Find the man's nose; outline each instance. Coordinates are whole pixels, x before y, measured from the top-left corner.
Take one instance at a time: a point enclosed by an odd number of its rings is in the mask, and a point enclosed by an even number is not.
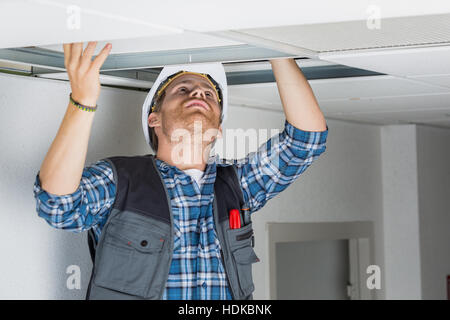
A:
[[[194,88],[191,93],[191,96],[197,97],[200,96],[204,99],[205,99],[205,94],[203,90],[201,88],[197,87],[198,88]]]

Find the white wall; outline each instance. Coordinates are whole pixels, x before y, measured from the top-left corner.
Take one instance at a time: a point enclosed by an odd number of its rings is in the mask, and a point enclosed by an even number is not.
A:
[[[52,228],[42,219],[38,217],[35,208],[36,204],[33,194],[33,184],[38,171],[63,118],[69,100],[70,84],[67,82],[12,75],[0,74],[0,125],[1,129],[0,142],[1,153],[0,168],[0,223],[2,230],[0,237],[0,251],[2,255],[2,262],[0,266],[0,299],[83,299],[90,275],[91,265],[85,234],[77,234]],[[106,156],[149,153],[140,126],[140,108],[145,97],[143,93],[107,88],[102,88],[101,96],[98,102],[99,108],[95,117],[87,157],[87,164]],[[82,275],[81,290],[70,291],[66,287],[66,268],[73,263],[80,266]]]
[[[447,299],[446,276],[450,274],[450,148],[450,130],[430,127],[419,125],[417,129],[417,147],[419,194],[420,246],[422,266],[421,272],[422,284],[422,299]]]
[[[384,257],[385,261],[384,275],[387,299],[421,299],[419,231],[419,214],[416,141],[416,125],[395,125],[393,126],[384,126],[381,130],[382,160],[383,202]]]
[[[1,179],[0,184],[0,222],[3,231],[0,237],[0,249],[4,257],[8,257],[8,262],[0,265],[0,298],[7,299],[83,299],[91,269],[85,234],[76,234],[51,228],[42,219],[37,217],[32,189],[35,177],[57,131],[67,107],[70,84],[66,82],[10,75],[0,74],[0,122],[2,130],[0,141],[3,156],[0,160]],[[383,268],[381,216],[382,210],[380,139],[380,127],[342,121],[328,120],[330,130],[326,151],[299,179],[282,193],[267,203],[265,207],[254,215],[256,250],[261,261],[254,266],[255,299],[268,299],[267,246],[265,232],[266,222],[312,222],[375,221],[375,263]],[[147,93],[103,87],[98,103],[99,107],[93,125],[86,163],[89,164],[101,158],[117,155],[133,155],[150,153],[142,132],[140,118],[142,104]],[[284,123],[284,115],[278,112],[257,110],[231,106],[225,128],[281,128]],[[66,267],[73,264],[80,265],[82,274],[82,291],[66,289]],[[383,297],[384,285],[378,295]]]
[[[450,130],[420,125],[396,125],[382,127],[381,132],[383,187],[383,210],[386,299],[447,299],[446,277],[450,272],[450,233],[448,232],[450,224]]]

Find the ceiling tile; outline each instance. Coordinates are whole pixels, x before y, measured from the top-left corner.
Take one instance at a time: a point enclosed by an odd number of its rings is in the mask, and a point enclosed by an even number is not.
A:
[[[450,74],[438,74],[434,75],[430,75],[412,76],[407,78],[419,80],[428,83],[443,86],[450,88]]]
[[[362,98],[399,96],[408,95],[426,94],[450,92],[449,88],[443,88],[411,80],[398,78],[391,76],[370,76],[368,77],[357,77],[333,79],[327,79],[313,80],[309,81],[314,93],[319,100],[354,99]]]
[[[410,17],[450,13],[450,2],[442,0],[395,0],[376,0],[346,0],[345,6],[338,0],[317,0],[308,2],[288,0],[252,0],[228,0],[224,2],[205,0],[188,1],[182,0],[156,1],[129,0],[125,1],[95,0],[32,0],[22,1],[0,1],[0,13],[4,13],[0,20],[0,30],[13,31],[14,37],[0,37],[0,48],[5,48],[43,45],[81,41],[115,39],[156,36],[174,28],[188,31],[205,32],[298,25],[316,25],[352,21],[361,21],[359,29],[365,29],[365,20],[371,20],[378,11],[382,18],[382,28],[387,29],[390,18]],[[435,31],[441,28],[433,28],[437,21],[431,21],[430,29],[426,29],[423,23],[404,23],[402,30],[415,30],[419,33],[435,32],[436,38],[440,35]],[[333,45],[340,42],[333,39],[333,30],[319,35]],[[82,27],[74,29],[69,27],[76,14],[78,10]],[[348,43],[350,38],[347,33],[337,33],[343,44]],[[393,40],[379,35],[378,39]],[[314,34],[324,29],[317,27]],[[416,33],[408,32],[411,36]],[[314,36],[312,40],[314,46]]]
[[[94,55],[98,54],[108,41],[109,42],[112,44],[111,54],[130,53],[135,53],[152,51],[152,52],[192,48],[215,47],[224,46],[239,45],[243,43],[213,36],[205,34],[190,32],[183,32],[185,33],[160,36],[125,39],[121,39],[106,41],[98,41],[94,54]],[[56,51],[63,52],[63,44],[58,44],[56,45],[52,45],[40,46],[40,47]],[[85,42],[83,47],[87,47],[87,42]]]
[[[450,93],[438,94],[402,96],[382,98],[366,98],[358,100],[335,100],[319,101],[319,105],[324,112],[333,113],[380,113],[398,111],[425,111],[450,110]]]
[[[442,74],[450,74],[450,46],[440,46],[438,47],[387,50],[385,51],[341,53],[320,54],[319,57],[325,60],[345,65],[392,75],[407,76]]]
[[[450,14],[424,15],[416,16],[388,18],[381,9],[377,26],[374,20],[368,19],[362,19],[350,21],[315,24],[282,26],[266,28],[249,29],[239,30],[240,33],[282,43],[323,53],[350,50],[358,50],[372,48],[390,48],[394,47],[430,44],[441,44],[450,41]]]
[[[332,114],[328,115],[328,118],[333,119],[348,120],[382,125],[395,124],[405,124],[409,123],[433,125],[450,128],[450,111],[440,110],[432,111],[426,110],[428,111],[409,111],[393,112],[357,114]]]
[[[442,93],[450,93],[450,90],[443,88],[414,81],[396,78],[391,76],[373,76],[369,77],[363,77],[313,80],[308,81],[316,97],[320,104],[325,106],[332,105],[345,107],[349,105],[355,106],[359,104],[358,100],[363,101],[365,106],[376,103],[375,101],[386,104],[386,101],[391,101],[388,98],[381,100],[382,97],[394,97],[403,96],[412,96],[409,100],[425,103],[430,95]],[[268,108],[280,109],[281,102],[276,83],[263,83],[261,84],[238,85],[229,87],[229,92],[230,100],[235,104],[270,107]],[[418,95],[425,95],[422,100],[417,98]],[[432,98],[440,102],[443,96],[439,98]]]

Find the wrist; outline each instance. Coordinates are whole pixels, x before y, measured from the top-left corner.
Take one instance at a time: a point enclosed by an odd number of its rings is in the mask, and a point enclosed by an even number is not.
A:
[[[95,100],[88,100],[90,99],[81,100],[84,102],[81,102],[75,99],[72,95],[72,93],[70,93],[69,98],[71,104],[77,108],[84,111],[90,112],[94,112],[97,110],[97,106],[96,102],[93,101]],[[86,104],[88,103],[93,103],[90,105]]]
[[[85,106],[93,108],[96,107],[97,101],[97,99],[90,97],[86,97],[80,96],[73,92],[70,94],[73,100],[82,105]]]

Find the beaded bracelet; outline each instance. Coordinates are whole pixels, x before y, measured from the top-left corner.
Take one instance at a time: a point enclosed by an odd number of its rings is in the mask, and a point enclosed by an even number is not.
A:
[[[72,97],[72,93],[70,93],[70,101],[73,105],[82,110],[90,112],[95,112],[97,109],[98,105],[94,106],[96,107],[91,107],[83,105],[75,101]]]

